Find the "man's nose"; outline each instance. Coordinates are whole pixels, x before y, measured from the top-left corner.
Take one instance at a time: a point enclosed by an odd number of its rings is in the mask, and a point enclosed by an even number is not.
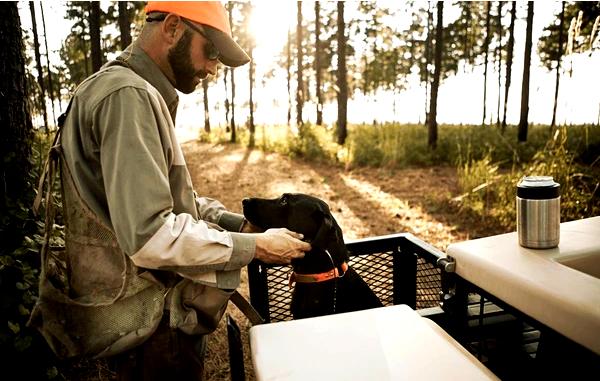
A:
[[[209,60],[206,66],[206,71],[212,76],[216,76],[219,62],[216,60]]]

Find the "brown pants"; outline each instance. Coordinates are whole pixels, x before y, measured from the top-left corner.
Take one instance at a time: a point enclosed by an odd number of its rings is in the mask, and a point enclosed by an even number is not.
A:
[[[190,380],[203,381],[204,357],[206,345],[205,336],[189,336],[176,329],[170,329],[168,322],[168,313],[165,314],[156,331],[149,339],[140,346],[116,356],[115,363],[119,381],[145,381],[178,380],[185,381]]]

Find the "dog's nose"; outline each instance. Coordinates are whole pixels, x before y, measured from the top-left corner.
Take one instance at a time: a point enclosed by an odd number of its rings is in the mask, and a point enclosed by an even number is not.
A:
[[[250,199],[248,198],[244,198],[242,201],[242,205],[244,205],[244,206],[248,204],[250,201]]]

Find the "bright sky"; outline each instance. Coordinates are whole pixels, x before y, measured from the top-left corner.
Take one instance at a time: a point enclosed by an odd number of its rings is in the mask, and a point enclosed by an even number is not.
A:
[[[256,68],[254,96],[256,101],[255,119],[257,123],[286,123],[287,109],[288,100],[284,67],[278,70],[277,80],[263,80],[265,72],[271,69],[279,59],[278,55],[287,39],[288,27],[295,28],[296,18],[296,1],[254,1],[254,14],[251,28],[256,35],[257,45],[254,54]],[[600,116],[600,52],[596,51],[592,56],[582,55],[573,59],[573,77],[562,75],[558,111],[558,122],[587,123],[596,122]],[[482,116],[483,88],[483,67],[478,67],[471,72],[450,77],[441,84],[438,103],[438,123],[480,123]],[[416,82],[412,88],[395,96],[382,92],[376,95],[376,99],[369,99],[356,95],[348,102],[349,123],[373,122],[374,115],[378,121],[397,120],[404,122],[416,122],[424,120],[424,89]],[[539,66],[539,60],[535,51],[532,56],[532,68],[530,86],[530,109],[529,118],[531,122],[549,124],[551,119],[555,79],[555,73],[547,71]],[[526,2],[518,2],[516,31],[515,56],[513,66],[513,78],[509,96],[508,123],[517,123],[519,118],[524,45]],[[58,62],[58,50],[62,41],[69,32],[72,22],[64,19],[64,2],[43,2],[47,26],[51,26],[48,31],[48,43],[52,61]],[[204,118],[199,118],[198,114],[203,112],[201,88],[195,94],[182,96],[181,109],[178,114],[178,125],[198,129]],[[236,121],[241,124],[246,120],[248,113],[248,101],[247,68],[236,69]],[[544,28],[560,8],[560,2],[536,1],[533,33],[534,47]],[[224,123],[223,101],[225,97],[222,79],[218,84],[213,83],[209,91],[209,98],[217,112],[211,113],[211,124]],[[488,110],[492,110],[494,121],[497,107],[497,72],[488,71]],[[20,0],[21,19],[24,29],[31,29],[31,24],[28,3]],[[303,15],[306,22],[314,21],[314,1],[303,1]],[[336,120],[337,104],[327,104],[324,110],[325,123],[332,123]],[[445,4],[444,20],[446,24],[458,16],[455,9],[448,0]],[[316,112],[314,103],[307,101],[302,115],[314,122]],[[402,1],[377,1],[380,6],[401,9],[405,6]],[[357,2],[346,2],[346,20],[352,17],[357,6]],[[41,25],[40,3],[36,2],[38,22],[38,33],[43,33]],[[402,12],[398,12],[398,26],[406,22]]]

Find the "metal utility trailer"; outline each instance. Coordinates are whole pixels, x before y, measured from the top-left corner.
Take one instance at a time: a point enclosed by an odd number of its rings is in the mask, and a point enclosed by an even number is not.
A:
[[[517,380],[531,377],[556,379],[563,375],[569,379],[576,379],[585,374],[600,374],[600,356],[575,343],[540,323],[520,313],[455,274],[453,260],[429,244],[408,233],[402,233],[350,241],[346,245],[350,253],[349,264],[369,285],[385,306],[401,304],[406,304],[423,316],[432,319],[500,378],[504,380]],[[248,266],[250,302],[268,323],[293,319],[290,310],[291,294],[288,281],[291,268],[287,266],[274,266],[255,261]],[[243,357],[238,350],[231,351],[232,347],[241,347],[238,328],[229,316],[228,328],[230,353],[240,353],[230,356],[232,380],[244,380]]]

